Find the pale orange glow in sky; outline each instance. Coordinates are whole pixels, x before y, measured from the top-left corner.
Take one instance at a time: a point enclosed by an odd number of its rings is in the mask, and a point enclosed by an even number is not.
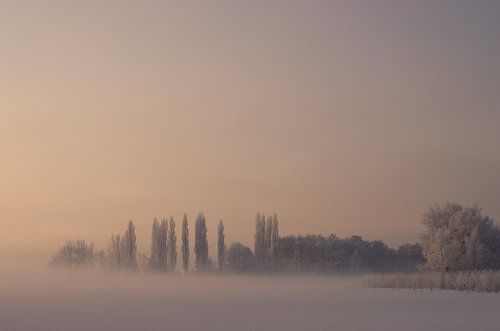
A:
[[[0,259],[21,255],[45,262],[64,240],[79,237],[94,241],[98,247],[104,247],[112,233],[123,231],[129,219],[136,221],[141,252],[148,253],[152,218],[172,215],[179,221],[185,211],[193,224],[197,212],[204,211],[208,219],[210,247],[214,247],[217,221],[224,219],[228,240],[252,244],[255,212],[278,213],[281,233],[359,234],[368,239],[381,239],[392,245],[417,241],[422,212],[433,202],[457,201],[466,204],[479,203],[490,216],[500,221],[500,18],[500,3],[493,1],[362,1],[231,1],[166,3],[162,1],[19,1],[0,4],[0,220],[1,230]]]

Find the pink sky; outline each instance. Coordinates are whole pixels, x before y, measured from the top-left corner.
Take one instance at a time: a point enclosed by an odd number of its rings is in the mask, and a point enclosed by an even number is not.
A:
[[[500,3],[493,1],[376,1],[250,1],[180,2],[176,4],[159,1],[18,1],[0,5],[0,220],[1,230],[0,257],[28,256],[45,261],[64,240],[82,236],[104,248],[112,233],[123,231],[129,219],[136,221],[141,251],[147,254],[152,218],[172,215],[179,221],[185,211],[193,222],[198,211],[204,211],[208,220],[210,247],[214,247],[217,220],[224,219],[228,240],[252,244],[255,212],[278,213],[282,234],[313,233],[359,234],[369,239],[381,239],[392,245],[417,241],[421,215],[432,202],[456,201],[466,204],[479,203],[492,218],[500,218],[500,128]]]

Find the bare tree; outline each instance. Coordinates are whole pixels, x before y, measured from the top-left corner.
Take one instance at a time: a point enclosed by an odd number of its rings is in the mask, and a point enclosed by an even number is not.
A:
[[[122,269],[123,259],[123,254],[122,256],[123,248],[122,239],[119,233],[115,235],[112,235],[108,247],[107,256],[110,267],[119,271]]]
[[[104,250],[100,250],[94,253],[94,260],[98,267],[100,271],[105,271],[109,268],[108,264],[106,252]]]
[[[54,267],[66,268],[72,270],[92,267],[94,251],[93,244],[89,244],[84,240],[78,239],[76,240],[68,241],[61,247],[57,250],[49,264]]]

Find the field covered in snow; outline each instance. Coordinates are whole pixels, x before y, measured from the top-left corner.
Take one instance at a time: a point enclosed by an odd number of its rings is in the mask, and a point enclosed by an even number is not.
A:
[[[210,276],[114,275],[45,273],[26,276],[4,275],[0,287],[0,331],[14,331],[45,330],[49,331],[88,330],[126,331],[130,330],[244,330],[298,330],[454,330],[500,330],[500,294],[468,293],[449,291],[421,291],[380,289],[374,290],[357,287],[359,279],[324,277],[264,277]]]

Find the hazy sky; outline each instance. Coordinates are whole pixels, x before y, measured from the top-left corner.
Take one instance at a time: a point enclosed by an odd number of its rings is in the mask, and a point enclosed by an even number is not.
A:
[[[185,211],[193,222],[198,211],[204,211],[208,219],[210,247],[215,248],[216,222],[221,218],[226,222],[227,240],[251,244],[256,211],[279,214],[281,233],[335,233],[343,237],[355,233],[370,239],[382,239],[392,245],[417,240],[422,212],[433,202],[453,201],[480,204],[488,215],[500,219],[500,1],[286,1],[17,1],[0,1],[0,258],[12,257],[13,252],[46,260],[64,240],[82,236],[103,248],[112,233],[123,231],[129,218],[135,220],[142,251],[148,253],[150,226],[153,217],[173,215],[178,221]]]

